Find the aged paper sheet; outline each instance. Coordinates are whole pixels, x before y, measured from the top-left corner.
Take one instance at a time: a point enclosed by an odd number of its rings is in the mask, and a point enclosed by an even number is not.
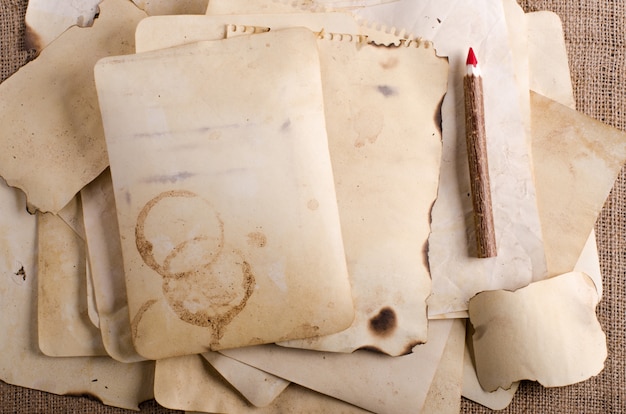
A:
[[[585,380],[599,373],[603,368],[607,354],[606,337],[598,321],[595,311],[599,296],[591,279],[583,273],[571,272],[532,284],[515,292],[501,291],[482,292],[470,300],[470,320],[474,328],[473,343],[478,378],[483,389],[490,391],[500,388],[507,389],[514,382],[524,379],[535,380],[547,387],[564,386]]]
[[[328,351],[350,352],[363,347],[372,347],[392,355],[407,353],[415,344],[426,340],[426,298],[431,291],[425,249],[429,228],[430,210],[437,190],[441,143],[437,122],[439,105],[446,87],[447,69],[445,59],[437,58],[429,43],[412,42],[408,47],[380,48],[363,44],[358,36],[329,36],[319,41],[326,120],[344,242],[357,315],[351,328],[334,335],[288,342],[284,345]],[[188,17],[149,18],[140,24],[137,33],[138,51],[221,35],[220,23],[255,24],[269,27],[273,30],[300,24],[330,32],[347,33],[356,26],[349,16],[340,14],[305,14],[259,15]],[[378,202],[382,194],[385,198],[384,205]]]
[[[132,0],[135,5],[146,12],[149,16],[162,15],[178,15],[205,14],[209,0]]]
[[[326,351],[350,352],[363,347],[373,348],[394,356],[409,353],[414,346],[427,340],[427,317],[426,300],[430,293],[430,278],[426,253],[431,208],[437,193],[441,148],[441,138],[438,123],[440,103],[446,89],[447,61],[436,57],[431,45],[414,42],[407,46],[384,48],[352,41],[328,39],[319,42],[327,128],[343,237],[357,317],[350,328],[334,335],[291,342],[286,345]]]
[[[119,232],[112,184],[109,169],[106,169],[101,175],[81,190],[81,197],[83,209],[83,215],[86,231],[87,250],[96,299],[96,305],[98,312],[103,343],[108,354],[113,358],[121,362],[136,362],[144,359],[135,350],[131,336],[131,326],[128,308]]]
[[[43,353],[49,356],[66,357],[107,355],[101,339],[100,331],[93,325],[89,318],[87,308],[88,295],[87,291],[85,242],[59,217],[50,213],[38,213],[38,340],[39,346]]]
[[[265,407],[254,407],[242,399],[240,393],[224,381],[210,365],[199,355],[189,355],[157,361],[155,373],[155,397],[159,404],[167,408],[185,410],[189,412],[271,414],[283,414],[301,413],[320,414],[333,413],[356,414],[364,414],[369,412],[339,400],[292,383],[269,405]]]
[[[465,311],[469,298],[480,291],[499,288],[516,289],[543,277],[546,269],[534,186],[531,170],[529,140],[525,133],[524,121],[508,38],[502,2],[484,1],[465,3],[455,0],[426,3],[402,0],[393,3],[356,10],[355,14],[367,20],[383,23],[389,27],[403,28],[414,35],[434,41],[438,55],[449,57],[450,65],[448,90],[442,106],[443,154],[439,192],[432,213],[432,231],[429,241],[429,258],[434,292],[429,299],[429,316]],[[476,46],[483,76],[490,171],[498,251],[498,257],[491,259],[475,259],[472,207],[470,198],[463,118],[463,100],[462,83],[468,47]]]
[[[263,407],[267,406],[286,389],[290,382],[223,355],[218,352],[208,352],[201,354],[220,375],[241,393],[243,397],[256,407]]]
[[[72,27],[51,46],[46,48],[37,59],[29,63],[0,85],[0,122],[4,126],[0,132],[0,175],[11,185],[21,189],[27,194],[27,201],[31,208],[55,213],[62,209],[81,188],[100,174],[108,164],[106,149],[93,77],[93,68],[97,60],[105,56],[132,53],[134,49],[134,30],[138,21],[146,15],[126,0],[107,0],[100,5],[101,15],[91,28]]]
[[[95,17],[99,10],[98,5],[102,0],[29,0],[25,18],[26,28],[26,42],[28,48],[34,48],[39,51],[44,48],[70,27],[75,26],[85,27],[92,25]]]
[[[334,10],[351,9],[394,1],[397,0],[211,0],[208,5],[206,13],[211,15],[226,14],[267,13],[289,13],[297,11],[314,11],[318,12],[328,10]]]
[[[425,402],[455,321],[451,320],[429,321],[429,339],[426,344],[415,346],[411,354],[393,357],[374,352],[363,350],[348,354],[293,349],[269,345],[226,350],[220,352],[233,358],[316,391],[350,403],[374,412],[403,413],[420,410]]]
[[[150,358],[169,356],[332,333],[346,328],[354,317],[325,132],[316,39],[311,31],[302,29],[197,44],[145,54],[104,60],[95,69],[107,138],[123,251],[134,342],[139,353]],[[290,318],[284,318],[284,309],[291,309]],[[220,279],[220,274],[236,277]],[[291,59],[282,58],[289,51]]]
[[[342,13],[284,13],[282,14],[249,14],[231,15],[181,16],[159,16],[146,18],[138,24],[136,32],[136,51],[139,53],[206,40],[218,40],[226,38],[226,27],[232,25],[243,26],[262,26],[277,30],[296,27],[305,27],[315,32],[324,31],[334,33],[358,33],[358,24],[350,15]]]
[[[626,134],[563,105],[533,92],[531,96],[532,107],[533,155],[537,180],[538,202],[541,210],[546,211],[546,224],[543,230],[546,243],[546,255],[551,276],[570,271],[576,262],[603,205],[626,159]]]
[[[44,356],[37,346],[37,250],[36,217],[27,213],[23,208],[25,201],[22,193],[0,182],[0,205],[3,213],[0,219],[1,249],[3,253],[0,262],[2,274],[6,276],[0,285],[0,301],[3,305],[3,313],[0,319],[0,349],[0,380],[13,384],[58,394],[91,394],[110,405],[137,410],[139,403],[152,398],[154,363],[121,364],[107,357],[85,357],[63,358]]]

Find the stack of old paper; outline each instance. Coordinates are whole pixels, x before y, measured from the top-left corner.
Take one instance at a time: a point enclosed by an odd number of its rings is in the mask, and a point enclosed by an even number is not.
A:
[[[27,16],[31,42],[42,49],[39,56],[0,86],[1,131],[0,174],[11,187],[2,187],[3,272],[8,276],[0,291],[2,340],[1,380],[54,393],[90,393],[108,404],[132,409],[153,396],[165,407],[198,412],[458,412],[461,395],[497,410],[508,405],[521,379],[537,380],[545,386],[565,386],[600,373],[606,356],[606,340],[594,313],[602,288],[592,225],[626,157],[625,135],[575,112],[559,18],[549,13],[524,14],[513,0],[416,2],[412,1],[171,1],[133,2],[126,0],[85,1],[82,10],[67,2],[32,1]],[[475,47],[482,69],[498,257],[476,259],[464,133],[462,81],[468,47]]]

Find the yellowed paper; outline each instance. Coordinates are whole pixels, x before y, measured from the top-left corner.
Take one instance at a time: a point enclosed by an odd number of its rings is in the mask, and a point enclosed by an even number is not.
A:
[[[57,214],[57,216],[65,222],[74,232],[81,240],[85,241],[85,230],[83,221],[82,210],[82,202],[79,194],[70,200]]]
[[[49,356],[89,356],[106,355],[99,330],[92,324],[88,316],[87,307],[88,292],[87,294],[85,251],[84,241],[58,216],[48,213],[39,213],[38,218],[38,284],[38,329],[39,346],[43,353]]]
[[[545,11],[539,11],[526,14],[528,25],[528,40],[531,47],[529,47],[528,62],[531,70],[530,89],[575,110],[575,103],[569,69],[567,51],[561,21],[556,13]]]
[[[137,354],[133,345],[131,335],[131,326],[127,303],[127,298],[120,241],[113,190],[109,169],[106,169],[100,176],[81,190],[84,223],[86,230],[87,252],[91,270],[103,344],[109,355],[120,362],[135,362],[145,359]]]
[[[135,351],[131,338],[131,328],[127,304],[122,258],[112,185],[108,168],[105,172],[81,191],[85,225],[88,230],[87,235],[89,255],[94,267],[94,282],[97,287],[99,312],[102,316],[101,331],[107,353],[121,362],[133,362],[143,359]],[[289,383],[250,367],[215,353],[210,353],[218,358],[208,358],[223,376],[240,386],[242,381],[247,388],[239,390],[244,396],[258,405],[268,405]]]
[[[326,39],[319,42],[328,136],[343,237],[356,312],[355,320],[350,328],[334,335],[287,342],[287,346],[337,352],[351,352],[360,348],[373,348],[394,356],[409,353],[414,346],[427,340],[427,319],[426,300],[430,293],[430,280],[426,253],[431,208],[437,192],[441,151],[440,132],[438,128],[439,105],[446,89],[447,61],[437,57],[429,44],[414,43],[401,47],[382,48],[344,39]]]
[[[1,250],[0,269],[6,277],[0,287],[0,302],[3,308],[0,324],[0,349],[0,380],[16,385],[58,394],[90,394],[109,405],[138,410],[138,404],[152,397],[154,363],[122,364],[105,357],[50,358],[42,354],[37,345],[38,330],[37,325],[37,240],[36,217],[28,214],[23,207],[25,200],[22,193],[6,186],[2,181],[0,185],[0,208],[3,213],[0,218]]]
[[[134,49],[134,30],[137,22],[146,15],[126,0],[107,0],[100,5],[100,16],[91,28],[83,29],[76,27],[69,29],[51,46],[46,48],[37,59],[29,63],[0,85],[0,123],[4,126],[0,132],[0,174],[10,185],[22,189],[27,195],[28,204],[33,208],[56,213],[65,206],[81,188],[96,177],[107,166],[108,161],[93,76],[93,67],[97,60],[108,55],[131,53]]]
[[[434,290],[428,301],[430,316],[467,310],[468,299],[482,290],[503,288],[514,290],[544,276],[545,268],[541,231],[530,162],[530,150],[525,132],[523,114],[520,107],[513,60],[507,39],[508,35],[502,3],[484,0],[469,2],[454,0],[435,2],[418,2],[410,0],[401,0],[390,4],[357,10],[353,12],[366,20],[384,24],[388,27],[403,28],[414,35],[433,41],[438,54],[449,58],[450,66],[448,89],[442,105],[443,154],[438,197],[432,212],[432,231],[429,241],[429,261]],[[491,259],[477,259],[467,163],[463,117],[463,96],[462,81],[465,69],[465,61],[470,45],[475,47],[483,76],[490,173],[498,249],[498,257]]]
[[[566,53],[560,21],[555,14],[544,12],[525,14],[528,30],[530,81],[533,87],[546,92],[554,99],[560,100],[564,105],[570,105],[574,107]],[[495,410],[504,409],[510,403],[517,388],[517,382],[508,390],[499,389],[490,393],[483,390],[478,382],[470,351],[466,348],[463,388],[463,396]],[[572,270],[584,272],[592,278],[600,297],[602,293],[602,285],[597,248],[595,242],[595,235],[592,231],[578,260]],[[554,222],[547,220],[547,212],[540,210],[541,219],[544,224],[549,225]],[[551,188],[550,191],[559,192],[562,188]],[[538,185],[538,193],[543,188]],[[546,240],[546,248],[550,242]]]
[[[519,382],[512,383],[512,387],[506,390],[499,388],[492,392],[484,391],[478,380],[474,363],[472,356],[471,336],[468,332],[468,345],[465,349],[463,381],[463,396],[494,410],[500,410],[506,408],[510,403],[519,386]],[[592,232],[575,268],[576,271],[582,272],[586,272],[594,282],[595,287],[598,291],[599,296],[601,296],[601,278],[597,248],[595,242],[595,234]]]
[[[290,384],[269,406],[260,408],[251,406],[242,399],[239,393],[229,386],[209,364],[200,355],[191,355],[157,361],[155,380],[155,397],[159,404],[168,408],[210,413],[252,413],[283,414],[300,413],[323,414],[327,413],[362,414],[366,411],[341,401],[294,384]]]
[[[407,353],[415,344],[426,340],[426,298],[430,292],[430,279],[425,258],[414,253],[424,250],[429,231],[429,214],[437,189],[441,146],[437,124],[438,106],[446,87],[447,67],[444,59],[437,58],[429,44],[411,43],[409,47],[379,48],[359,43],[359,36],[329,36],[319,42],[330,150],[343,234],[357,315],[351,328],[330,336],[288,342],[283,345],[329,351],[350,352],[363,347],[373,347],[392,355]],[[219,36],[221,25],[232,22],[222,16],[192,17],[147,18],[139,26],[137,33],[137,50],[150,50],[163,44],[171,46],[179,42],[199,40],[204,36]],[[356,25],[349,16],[338,14],[279,15],[233,16],[234,23],[265,25],[274,30],[290,25],[306,24],[310,29],[337,30],[343,34]],[[382,193],[386,201],[382,206],[378,201]]]
[[[573,268],[574,271],[583,272],[592,279],[596,288],[600,300],[602,299],[603,291],[602,276],[596,239],[595,230],[592,230],[574,267]]]
[[[521,115],[522,115],[525,129],[525,135],[528,145],[531,145],[530,109],[529,84],[530,80],[529,67],[529,50],[528,23],[524,11],[516,0],[502,0],[503,9],[505,18],[508,37],[508,41],[512,55],[513,68],[516,82]]]
[[[136,51],[139,53],[206,40],[220,40],[226,38],[226,25],[265,26],[275,30],[297,27],[305,27],[315,32],[324,31],[334,33],[356,33],[358,29],[355,21],[350,15],[342,13],[292,13],[287,15],[283,14],[252,14],[230,15],[184,16],[160,16],[146,18],[139,23],[136,33]]]
[[[498,388],[508,389],[513,382],[525,379],[535,380],[547,387],[564,386],[585,380],[599,373],[603,368],[607,354],[606,339],[595,313],[598,297],[594,284],[584,273],[571,272],[543,281],[534,283],[515,292],[501,291],[482,292],[470,300],[470,320],[475,330],[473,342],[477,373],[480,383],[485,390],[492,391]]]
[[[425,414],[433,413],[440,414],[456,414],[460,412],[461,406],[461,395],[463,380],[463,365],[465,337],[465,319],[457,319],[454,322],[435,375],[429,389],[422,411]]]
[[[219,351],[228,356],[313,390],[350,403],[374,412],[396,413],[419,412],[425,401],[454,322],[448,321],[430,321],[429,328],[428,343],[413,348],[413,352],[408,355],[393,357],[374,352],[362,350],[349,354],[313,351],[280,347],[273,345],[266,345]]]
[[[477,376],[473,354],[472,336],[474,331],[469,321],[467,324],[467,338],[466,345],[464,349],[463,370],[463,387],[462,396],[493,410],[501,410],[507,407],[511,402],[519,386],[519,382],[515,382],[507,389],[498,388],[497,390],[489,392],[483,389],[479,381]]]
[[[82,27],[91,26],[99,9],[98,5],[102,0],[29,0],[27,11],[25,16],[26,32],[26,47],[30,49],[33,48],[39,51],[45,47],[54,40],[66,30],[71,27],[76,25]]]
[[[290,382],[247,365],[216,352],[202,353],[202,355],[220,375],[234,387],[252,404],[257,407],[264,407],[270,404],[279,395],[286,389]]]
[[[164,15],[175,15],[198,14],[205,14],[209,0],[132,0],[135,5],[146,12],[149,16]]]
[[[530,77],[531,90],[540,93],[544,96],[572,109],[576,108],[570,79],[566,48],[560,20],[556,14],[542,11],[526,14],[528,26]],[[591,227],[589,236],[576,264],[568,260],[567,263],[573,266],[572,270],[582,271],[592,278],[601,299],[602,295],[602,280],[599,265],[599,261],[595,237],[595,233]],[[564,246],[554,238],[545,240],[545,247],[551,256],[553,251],[563,251]],[[554,186],[546,186],[542,181],[538,188],[538,192],[546,191],[547,197],[560,191],[571,191],[571,188],[558,188]],[[541,214],[542,226],[559,226],[558,222],[553,221],[542,209]],[[576,231],[584,232],[588,225],[583,223],[576,223],[583,226]],[[580,245],[569,245],[575,249],[567,254],[573,255]],[[560,196],[565,198],[574,197],[566,192]],[[586,174],[595,175],[596,171],[589,170]],[[538,136],[532,140],[546,139],[546,137]],[[600,183],[606,178],[597,177]],[[573,144],[566,141],[565,146]]]
[[[226,14],[269,13],[287,13],[307,10],[320,12],[325,11],[343,9],[352,9],[379,4],[396,0],[291,0],[211,0],[208,5],[206,13],[211,15]]]
[[[79,239],[75,241],[81,245],[80,251],[84,251],[84,244],[86,241],[85,230],[83,220],[81,197],[77,195],[56,215],[65,222],[65,224],[71,228]],[[87,256],[85,259],[77,259],[81,262],[84,262],[85,268],[84,274],[87,297],[87,314],[94,327],[99,328],[99,319],[98,312],[96,308],[95,297],[91,275],[91,270]]]
[[[536,93],[531,93],[532,110],[533,152],[537,182],[539,207],[548,213],[543,231],[546,242],[546,254],[551,275],[557,275],[571,270],[576,262],[600,211],[626,159],[626,134]]]
[[[90,320],[95,327],[99,329],[100,327],[99,317],[96,304],[95,293],[91,271],[89,263],[88,256],[86,256],[85,265],[85,278],[87,294],[87,308],[88,316]]]
[[[314,34],[305,28],[213,42],[206,42],[141,55],[107,59],[96,66],[96,78],[107,138],[123,251],[134,343],[139,353],[149,359],[331,333],[347,328],[354,317],[325,132],[316,40]]]

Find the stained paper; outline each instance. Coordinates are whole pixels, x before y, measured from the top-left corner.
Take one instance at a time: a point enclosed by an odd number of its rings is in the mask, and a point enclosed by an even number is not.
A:
[[[356,311],[355,321],[349,329],[333,335],[290,342],[286,345],[326,351],[351,352],[360,348],[373,348],[394,356],[409,353],[414,345],[427,341],[427,317],[426,300],[430,293],[430,278],[426,254],[431,209],[437,193],[441,150],[440,132],[438,128],[439,105],[446,89],[447,61],[436,57],[430,44],[411,43],[407,46],[383,48],[345,40],[323,40],[319,42],[329,143],[346,256]]]
[[[465,3],[455,0],[425,3],[406,0],[357,10],[355,14],[366,20],[380,22],[388,27],[403,28],[414,35],[434,42],[438,55],[448,57],[450,62],[448,89],[442,105],[443,155],[438,196],[432,211],[432,231],[429,241],[429,258],[433,292],[428,301],[429,316],[466,311],[468,301],[475,293],[489,289],[516,289],[543,277],[546,270],[541,231],[531,166],[530,152],[514,72],[514,65],[508,41],[506,22],[502,2],[480,1]],[[462,83],[469,46],[474,46],[483,76],[490,174],[498,250],[498,257],[489,259],[476,259],[475,239],[463,118],[463,94]]]
[[[198,44],[144,54],[103,60],[95,70],[106,133],[121,237],[134,344],[141,356],[155,358],[326,334],[347,328],[354,316],[325,131],[316,40],[312,32],[304,29],[293,30]]]
[[[32,209],[55,213],[62,209],[82,187],[99,175],[108,164],[106,149],[93,76],[93,68],[98,59],[108,55],[132,53],[134,49],[134,30],[137,22],[146,15],[126,0],[107,0],[100,5],[100,16],[91,28],[71,28],[41,54],[0,85],[0,123],[4,126],[0,132],[0,175],[12,186],[22,189],[27,194],[27,202]]]
[[[371,347],[392,355],[408,353],[415,344],[426,341],[426,298],[430,292],[430,280],[425,252],[429,228],[430,210],[436,194],[441,153],[440,134],[437,123],[439,104],[446,89],[447,67],[445,60],[436,57],[430,44],[414,41],[403,47],[381,48],[363,44],[359,36],[329,35],[319,41],[327,127],[344,242],[357,316],[350,328],[335,335],[287,342],[282,345],[329,351],[351,352],[358,348]],[[208,16],[204,20],[198,17],[146,19],[137,30],[137,48],[142,50],[200,39],[204,36],[219,36],[220,23],[231,23],[225,16]],[[274,30],[290,25],[300,25],[347,34],[355,24],[348,16],[336,14],[232,16],[233,22],[268,26]],[[377,203],[382,193],[386,204]]]

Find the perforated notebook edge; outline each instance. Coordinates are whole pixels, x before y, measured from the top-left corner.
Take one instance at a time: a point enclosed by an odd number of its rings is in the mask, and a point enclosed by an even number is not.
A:
[[[344,33],[328,32],[322,29],[321,31],[315,33],[319,40],[333,41],[352,42],[360,44],[367,44],[376,46],[393,47],[398,47],[429,48],[433,46],[432,42],[421,38],[409,36],[404,34],[398,35],[398,33],[393,27],[388,32],[386,28],[364,26],[359,26],[360,33],[356,34],[350,33]],[[272,28],[265,26],[256,26],[236,24],[225,24],[226,38],[230,38],[235,36],[255,34],[269,32]]]

